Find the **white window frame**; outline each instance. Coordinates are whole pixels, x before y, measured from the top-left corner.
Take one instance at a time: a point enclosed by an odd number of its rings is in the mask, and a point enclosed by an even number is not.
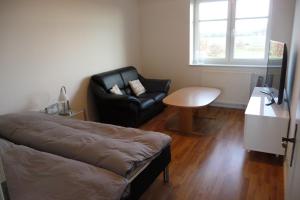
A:
[[[236,18],[235,12],[236,12],[236,0],[228,0],[228,15],[227,20],[226,43],[226,53],[224,59],[205,59],[205,62],[201,62],[198,60],[196,60],[196,44],[199,44],[199,37],[197,34],[199,22],[198,4],[201,2],[208,2],[225,1],[223,0],[191,0],[190,9],[190,65],[213,65],[236,66],[262,66],[266,65],[268,57],[268,53],[269,47],[268,42],[270,39],[271,28],[272,12],[272,8],[273,0],[270,0],[268,20],[267,27],[266,39],[265,44],[265,54],[263,59],[234,59],[234,46],[235,38],[234,34],[235,28],[235,23],[236,19],[246,19],[248,18]],[[248,19],[254,19],[265,18],[267,17],[249,17]]]

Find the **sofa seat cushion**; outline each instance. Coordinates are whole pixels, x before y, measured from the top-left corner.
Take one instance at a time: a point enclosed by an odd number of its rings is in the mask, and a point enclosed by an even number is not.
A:
[[[141,98],[137,98],[141,101],[141,109],[146,109],[150,107],[154,104],[155,104],[155,103],[154,99],[150,98],[145,98],[139,97]]]
[[[157,92],[155,93],[145,93],[139,96],[141,98],[152,99],[156,102],[159,102],[163,100],[166,96],[166,94],[164,93]]]

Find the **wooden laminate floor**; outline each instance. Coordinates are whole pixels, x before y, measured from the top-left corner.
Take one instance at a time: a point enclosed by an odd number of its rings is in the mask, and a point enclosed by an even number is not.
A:
[[[141,127],[142,129],[162,132],[172,136],[172,161],[170,165],[170,183],[164,184],[161,174],[141,198],[143,200],[178,199],[183,200],[187,199],[208,200],[235,200],[239,199],[244,200],[279,200],[283,199],[283,169],[282,158],[273,155],[255,152],[248,153],[243,147],[244,110],[209,107],[198,111],[198,115],[208,117],[213,119],[204,119],[197,120],[196,127],[197,131],[203,135],[186,135],[166,130],[166,123],[176,115],[176,110],[168,108],[162,113]]]

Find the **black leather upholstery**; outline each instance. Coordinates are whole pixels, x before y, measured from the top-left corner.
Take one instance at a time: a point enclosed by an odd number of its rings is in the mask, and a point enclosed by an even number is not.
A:
[[[137,127],[151,118],[163,110],[165,106],[163,105],[162,101],[169,91],[171,81],[169,80],[147,79],[140,75],[134,67],[130,66],[92,76],[90,84],[96,100],[98,108],[100,119],[101,122],[113,124],[130,127]],[[139,79],[146,89],[146,93],[141,95],[138,97],[134,96],[129,85],[129,81]],[[123,95],[110,94],[110,90],[116,83],[123,93]]]
[[[144,98],[148,99],[152,99],[156,102],[160,102],[161,101],[166,97],[166,93],[160,92],[154,92],[152,93],[145,93],[139,96],[139,99]]]

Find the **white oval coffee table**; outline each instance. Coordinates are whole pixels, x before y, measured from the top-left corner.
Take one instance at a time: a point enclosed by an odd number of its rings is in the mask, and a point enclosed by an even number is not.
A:
[[[215,88],[201,87],[186,87],[188,88],[183,88],[178,90],[164,98],[163,101],[164,104],[175,107],[179,109],[179,131],[185,133],[192,133],[193,131],[193,109],[203,107],[208,105],[218,98],[217,97],[221,94],[221,93],[220,89]]]

